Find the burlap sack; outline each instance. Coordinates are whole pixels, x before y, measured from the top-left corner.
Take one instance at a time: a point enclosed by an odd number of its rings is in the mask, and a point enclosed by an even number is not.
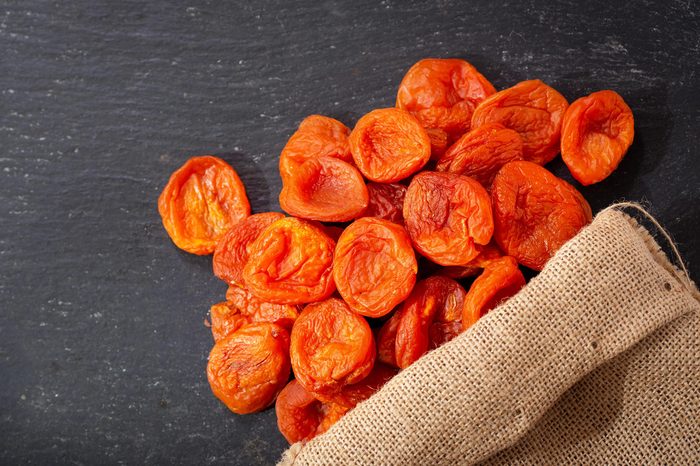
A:
[[[650,235],[629,216],[609,208],[562,248],[540,274],[517,295],[487,315],[460,337],[428,354],[391,380],[382,390],[350,412],[329,431],[307,443],[292,445],[282,459],[280,465],[410,464],[470,464],[482,461],[495,464],[700,464],[700,305],[696,288],[671,265]]]

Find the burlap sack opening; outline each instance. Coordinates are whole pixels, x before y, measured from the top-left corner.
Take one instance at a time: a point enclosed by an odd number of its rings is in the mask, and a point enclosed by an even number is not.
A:
[[[606,209],[553,257],[542,272],[517,295],[487,315],[463,335],[427,355],[392,379],[383,389],[349,413],[329,431],[307,443],[292,445],[282,458],[281,465],[398,464],[471,464],[483,461],[495,464],[700,464],[700,305],[696,288],[673,267],[649,233],[627,215],[615,209]]]

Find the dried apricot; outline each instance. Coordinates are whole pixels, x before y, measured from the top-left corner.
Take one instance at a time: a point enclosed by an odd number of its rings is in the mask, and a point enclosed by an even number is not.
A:
[[[210,311],[212,337],[216,342],[230,335],[243,326],[250,323],[250,319],[239,310],[236,306],[229,302],[221,302],[211,306]]]
[[[229,303],[239,309],[241,313],[253,322],[269,322],[277,324],[291,331],[294,322],[300,313],[296,305],[271,303],[262,301],[257,298],[245,288],[234,285],[230,285],[226,293],[226,298]]]
[[[250,254],[252,244],[262,231],[277,220],[284,218],[283,214],[276,212],[269,212],[252,215],[231,228],[219,241],[215,250],[212,261],[214,274],[219,278],[229,284],[243,285],[242,272]]]
[[[478,247],[479,253],[477,256],[464,266],[454,266],[444,267],[441,272],[444,275],[453,278],[464,278],[478,275],[488,263],[503,256],[502,252],[498,248],[493,240],[488,245]]]
[[[438,276],[432,278],[435,280],[440,280],[442,305],[439,305],[429,328],[429,340],[431,349],[436,348],[451,340],[462,332],[461,325],[462,313],[466,292],[462,286],[455,281],[448,278]]]
[[[445,171],[471,177],[480,183],[485,187],[489,187],[498,170],[507,162],[522,159],[523,149],[523,143],[518,133],[497,123],[489,123],[481,126],[470,131],[457,140],[438,161],[436,169],[440,171]]]
[[[283,181],[288,177],[294,174],[300,166],[308,160],[324,156],[333,157],[348,162],[352,162],[352,156],[349,148],[348,137],[350,130],[339,121],[329,117],[318,115],[310,115],[303,120],[296,131],[290,138],[281,153],[279,163],[279,169]]]
[[[243,276],[246,287],[261,301],[285,304],[301,304],[321,300],[330,296],[335,289],[332,273],[335,242],[327,235],[322,227],[308,221],[288,217],[274,222],[262,232],[251,246],[249,258],[244,268]]]
[[[475,110],[472,117],[472,128],[476,128],[488,123],[499,123],[506,127],[518,132],[523,141],[523,159],[542,165],[546,164],[554,158],[559,150],[559,146],[563,116],[568,106],[566,99],[558,92],[538,79],[521,82],[512,87],[496,93],[482,101]]]
[[[468,177],[444,172],[430,172],[424,171],[415,176],[409,185],[404,203],[404,220],[414,246],[423,255],[432,261],[441,265],[465,265],[479,254],[478,245],[486,245],[490,241],[494,228],[489,196],[486,190],[476,181]]]
[[[207,377],[213,393],[232,411],[239,414],[245,414],[259,411],[270,405],[287,382],[290,374],[289,341],[289,334],[284,328],[270,323],[253,323],[242,327],[232,334],[216,343],[210,353],[207,368]]]
[[[351,409],[361,402],[366,400],[376,392],[398,372],[397,368],[381,363],[376,363],[369,375],[357,383],[345,385],[338,394],[333,397],[333,403],[342,406],[346,408]]]
[[[355,163],[364,176],[370,180],[385,183],[393,183],[405,178],[419,170],[429,161],[431,152],[430,138],[418,121],[408,112],[394,108],[387,108],[374,110],[360,118],[349,137],[350,149]]]
[[[426,128],[425,130],[429,137],[431,146],[431,160],[438,160],[445,152],[448,148],[450,143],[448,134],[444,130],[433,128]]]
[[[333,272],[338,292],[352,309],[359,314],[371,317],[380,317],[388,313],[409,294],[415,283],[417,271],[417,264],[409,236],[402,226],[386,220],[369,217],[365,217],[355,221],[345,229],[336,246]]]
[[[514,258],[507,256],[490,262],[485,268],[483,273],[475,279],[470,288],[465,299],[461,319],[463,331],[475,323],[478,319],[510,297],[516,294],[525,284],[525,279]]]
[[[279,198],[280,205],[284,211],[294,216],[313,220],[333,222],[349,221],[355,218],[364,211],[368,203],[368,192],[364,181],[360,173],[353,165],[333,157],[323,156],[309,159],[284,178],[283,185]]]
[[[399,224],[403,224],[403,205],[406,192],[406,187],[400,184],[383,184],[370,182],[367,185],[369,196],[369,201],[367,207],[361,216],[379,218],[391,221]]]
[[[395,347],[396,345],[396,333],[401,315],[397,311],[385,322],[379,330],[377,336],[377,359],[386,364],[397,367]]]
[[[366,320],[356,314],[340,299],[332,298],[324,301],[307,305],[296,321],[292,330],[290,352],[293,370],[297,380],[308,390],[323,401],[332,401],[333,396],[337,395],[344,385],[359,382],[371,372],[376,356],[373,334]]]
[[[438,324],[459,320],[465,293],[464,289],[452,279],[442,276],[432,276],[417,283],[413,291],[397,312],[397,318],[398,322],[396,330],[395,353],[397,366],[401,368],[407,367],[423,355],[430,348],[431,327],[439,315]],[[441,334],[440,328],[435,328],[436,334]]]
[[[182,166],[173,173],[158,199],[158,208],[165,229],[176,246],[188,252],[199,255],[212,254],[218,241],[226,231],[250,215],[250,207],[244,187],[235,170],[222,159],[212,156],[200,156],[191,158]]]
[[[495,229],[494,237],[501,250],[506,254],[515,258],[520,264],[535,270],[541,270],[549,258],[566,242],[591,220],[591,210],[583,196],[572,186],[538,165],[524,161],[516,161],[504,165],[495,177],[491,190],[494,213]]]
[[[456,139],[469,130],[473,111],[482,100],[495,92],[494,86],[469,63],[460,59],[424,59],[413,65],[402,79],[397,95],[396,106],[412,113],[424,127],[442,129]]]
[[[631,110],[619,94],[610,90],[602,90],[578,99],[572,103],[564,115],[562,131],[561,148],[562,157],[574,178],[584,185],[596,183],[608,177],[617,167],[626,153],[634,138],[634,118]]]
[[[327,431],[346,414],[350,410],[344,406],[332,403],[324,403],[324,414],[322,418],[321,423],[317,430],[317,435],[323,434]]]
[[[287,441],[291,444],[304,440],[309,440],[315,436],[325,414],[323,404],[319,401],[296,380],[291,380],[277,396],[275,407],[278,428]]]

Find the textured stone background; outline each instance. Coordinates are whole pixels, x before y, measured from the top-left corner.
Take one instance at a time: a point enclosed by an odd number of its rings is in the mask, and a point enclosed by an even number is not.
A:
[[[611,88],[621,92],[636,114],[636,142],[616,173],[603,183],[582,190],[596,210],[618,199],[646,200],[679,243],[697,280],[700,275],[700,170],[698,166],[700,90],[700,8],[692,1],[624,2],[598,1],[426,1],[174,2],[5,0],[0,7],[0,463],[131,463],[266,464],[276,460],[286,444],[276,429],[273,411],[242,417],[232,415],[210,395],[204,370],[212,338],[203,323],[209,304],[222,299],[225,287],[210,274],[210,259],[192,256],[173,248],[160,224],[155,202],[170,173],[192,154],[219,153],[240,172],[255,211],[278,209],[277,155],[299,121],[310,112],[331,115],[352,126],[359,116],[376,107],[393,106],[396,88],[407,67],[422,57],[462,57],[474,63],[499,89],[528,78],[542,78],[572,100],[597,89]],[[568,178],[565,168],[559,159],[550,168]]]

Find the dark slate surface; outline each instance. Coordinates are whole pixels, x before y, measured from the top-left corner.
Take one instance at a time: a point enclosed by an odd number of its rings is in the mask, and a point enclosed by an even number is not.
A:
[[[617,89],[635,111],[637,138],[628,156],[609,180],[582,190],[596,210],[618,199],[646,200],[678,242],[696,278],[700,277],[700,175],[698,167],[700,88],[698,3],[690,1],[628,2],[595,1],[427,2],[279,2],[256,5],[252,2],[120,2],[4,0],[0,14],[0,463],[129,463],[266,464],[276,460],[286,444],[276,430],[273,411],[241,417],[230,414],[209,392],[204,370],[211,339],[203,321],[209,305],[222,299],[225,287],[210,274],[210,258],[193,257],[174,248],[161,227],[155,201],[169,174],[190,155],[219,152],[241,173],[255,211],[276,209],[279,184],[276,157],[295,126],[308,113],[333,115],[349,125],[372,108],[393,105],[397,84],[408,66],[424,56],[463,57],[472,62],[501,89],[526,78],[542,78],[571,99],[601,88]],[[566,168],[557,160],[552,170],[566,177]]]

